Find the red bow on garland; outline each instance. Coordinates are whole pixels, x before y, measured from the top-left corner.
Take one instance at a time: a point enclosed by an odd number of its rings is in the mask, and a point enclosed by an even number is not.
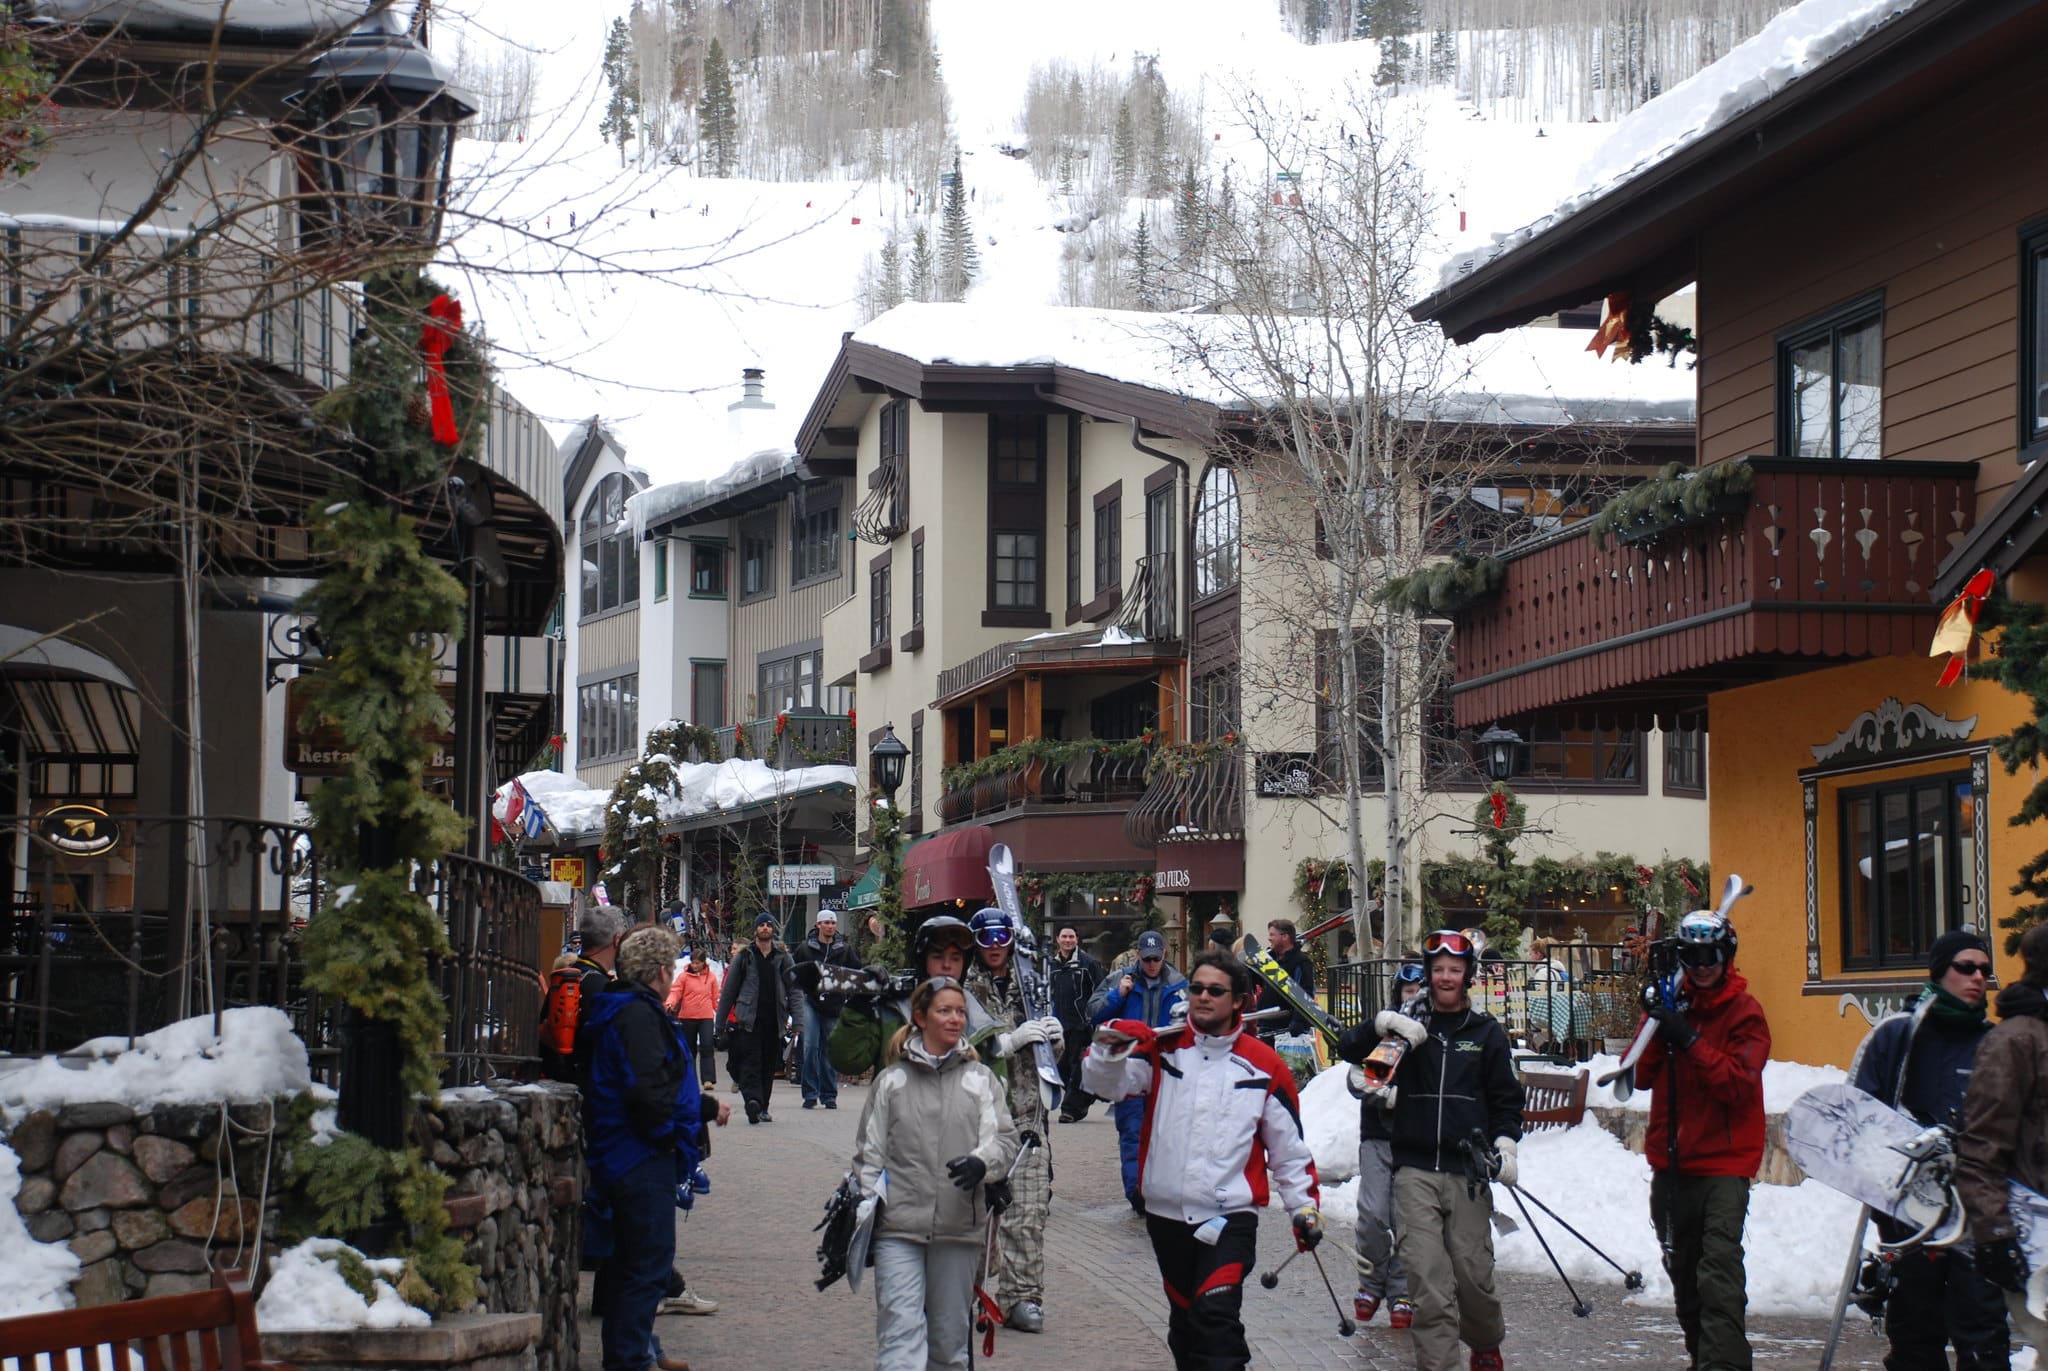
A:
[[[460,303],[445,293],[434,297],[428,308],[428,320],[422,327],[420,346],[427,367],[433,441],[446,446],[454,446],[460,442],[445,373],[444,356],[462,330],[462,312]]]
[[[1966,669],[1969,649],[1982,608],[1995,583],[1995,574],[1988,569],[1980,569],[1941,613],[1927,655],[1951,654],[1937,681],[1938,686],[1950,687],[1961,679]]]
[[[1489,796],[1492,808],[1492,825],[1497,830],[1504,830],[1508,815],[1508,801],[1505,794],[1497,792]]]
[[[1632,341],[1628,326],[1628,316],[1631,306],[1631,297],[1627,291],[1610,294],[1605,301],[1606,314],[1586,348],[1603,358],[1610,347],[1616,348],[1618,357],[1628,357]]]

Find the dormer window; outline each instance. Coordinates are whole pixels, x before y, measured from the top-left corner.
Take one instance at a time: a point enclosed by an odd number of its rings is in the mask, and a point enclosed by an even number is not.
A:
[[[638,596],[639,554],[630,521],[626,517],[626,500],[632,492],[629,478],[617,473],[603,478],[585,507],[581,522],[581,555],[582,615],[587,617],[635,604]]]

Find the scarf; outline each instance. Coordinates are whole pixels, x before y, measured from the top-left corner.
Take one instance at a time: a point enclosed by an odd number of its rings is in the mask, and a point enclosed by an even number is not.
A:
[[[1929,1017],[1950,1028],[1968,1031],[1982,1031],[1988,1027],[1987,1009],[1983,1006],[1971,1006],[1930,980],[1926,985],[1923,994],[1932,997],[1933,1002],[1929,1009]]]

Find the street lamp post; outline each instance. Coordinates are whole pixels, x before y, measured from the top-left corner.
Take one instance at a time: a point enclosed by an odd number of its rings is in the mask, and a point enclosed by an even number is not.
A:
[[[1506,784],[1513,776],[1517,748],[1524,742],[1518,733],[1495,722],[1477,740],[1483,750],[1483,763],[1488,778],[1498,784]]]
[[[880,863],[883,878],[878,887],[878,911],[882,926],[882,947],[888,952],[906,954],[908,948],[897,946],[903,934],[903,905],[901,895],[901,865],[897,844],[902,818],[896,804],[896,794],[903,782],[910,749],[895,735],[892,723],[885,725],[880,736],[870,748],[871,781],[874,789],[881,791],[886,802],[875,818],[875,860]]]

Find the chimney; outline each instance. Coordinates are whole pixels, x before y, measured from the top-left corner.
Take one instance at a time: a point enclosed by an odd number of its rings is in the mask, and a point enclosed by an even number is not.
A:
[[[775,411],[776,406],[764,398],[764,368],[748,367],[742,370],[742,397],[728,405],[728,423],[737,456],[744,457],[761,450],[787,443],[789,439]]]
[[[749,367],[742,370],[742,398],[727,407],[730,412],[746,409],[774,409],[773,405],[764,399],[764,385],[765,369],[757,367]]]

